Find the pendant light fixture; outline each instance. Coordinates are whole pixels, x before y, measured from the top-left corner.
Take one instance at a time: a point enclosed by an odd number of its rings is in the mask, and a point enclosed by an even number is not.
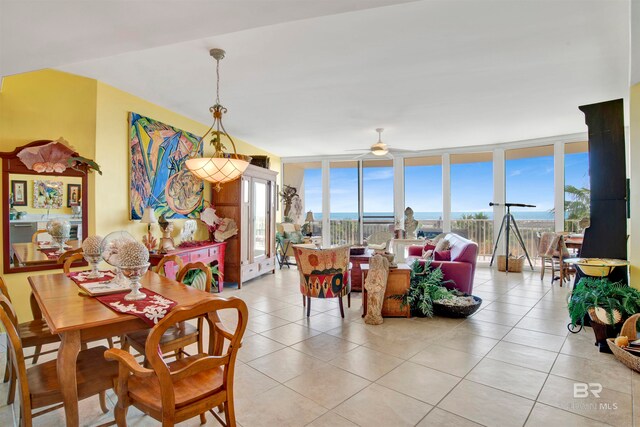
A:
[[[206,137],[211,137],[210,143],[213,145],[215,151],[212,157],[208,158],[202,158],[192,157],[185,162],[187,169],[197,177],[212,183],[216,191],[220,191],[222,184],[238,179],[246,169],[251,161],[251,157],[237,153],[235,144],[232,138],[227,132],[222,123],[222,117],[228,110],[220,104],[219,91],[219,86],[220,79],[219,66],[220,60],[224,58],[225,54],[224,50],[215,48],[210,50],[210,54],[216,61],[216,98],[215,103],[209,110],[213,117],[213,124],[202,137],[195,151],[191,155],[197,154]],[[221,140],[224,135],[231,143],[233,148],[233,153],[227,153],[222,150],[227,149]]]

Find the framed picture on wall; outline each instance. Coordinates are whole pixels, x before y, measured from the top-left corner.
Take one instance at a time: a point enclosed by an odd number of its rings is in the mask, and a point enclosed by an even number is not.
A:
[[[80,205],[81,189],[81,184],[67,184],[67,207],[78,206]]]
[[[21,180],[11,180],[11,190],[13,197],[13,206],[27,206],[27,181]]]

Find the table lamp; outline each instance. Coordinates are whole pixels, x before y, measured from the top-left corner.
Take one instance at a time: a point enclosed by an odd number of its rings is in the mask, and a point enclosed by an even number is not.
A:
[[[148,226],[147,234],[145,244],[150,251],[154,250],[155,246],[156,240],[151,234],[150,229],[152,224],[158,223],[154,210],[152,206],[145,206],[142,217],[140,223],[149,225]]]
[[[308,233],[307,232],[307,236],[312,236],[313,232],[313,223],[314,219],[312,211],[311,210],[306,213],[305,223],[309,224],[309,225],[307,229]]]

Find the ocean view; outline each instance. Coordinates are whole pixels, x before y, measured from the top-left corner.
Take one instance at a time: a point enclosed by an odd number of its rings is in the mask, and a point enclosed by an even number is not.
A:
[[[554,216],[553,212],[545,211],[540,211],[529,210],[525,211],[512,211],[513,216],[517,219],[540,220],[553,220]],[[330,219],[335,220],[357,220],[359,215],[355,212],[335,212],[330,214]],[[414,212],[415,219],[420,220],[437,220],[442,218],[442,212]],[[466,214],[468,215],[478,213],[477,211],[461,212],[451,212],[451,217],[453,220],[460,219]],[[393,216],[393,212],[370,212],[365,215],[380,216]],[[322,213],[314,213],[314,220],[322,220]],[[483,212],[489,219],[493,219],[493,211]]]

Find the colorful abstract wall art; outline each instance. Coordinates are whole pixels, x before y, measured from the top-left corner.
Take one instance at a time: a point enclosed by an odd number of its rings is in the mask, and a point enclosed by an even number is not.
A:
[[[63,183],[60,181],[38,180],[34,180],[34,185],[33,208],[51,209],[58,209],[62,208],[63,200]]]
[[[189,157],[189,153],[197,147],[199,138],[192,134],[139,114],[131,112],[129,116],[130,174],[130,215],[132,220],[141,219],[145,206],[152,206],[157,217],[163,214],[167,218],[180,218],[197,217],[203,208],[203,198],[204,184],[186,169],[184,163]],[[203,156],[203,150],[200,146],[198,156]]]

